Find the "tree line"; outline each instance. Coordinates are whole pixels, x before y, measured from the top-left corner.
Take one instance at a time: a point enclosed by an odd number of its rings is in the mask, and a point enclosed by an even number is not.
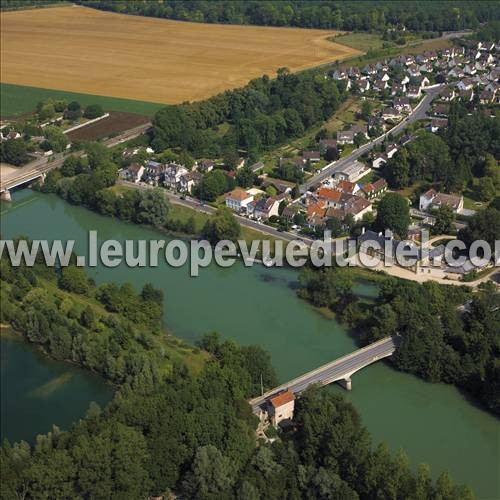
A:
[[[336,29],[354,31],[372,31],[403,26],[412,31],[437,32],[458,30],[466,28],[475,28],[481,23],[499,18],[499,4],[495,1],[477,1],[472,3],[464,1],[435,1],[431,2],[405,1],[361,1],[353,2],[345,0],[275,1],[219,1],[215,2],[206,0],[182,2],[171,0],[161,2],[151,2],[140,0],[129,0],[117,2],[113,0],[78,0],[83,5],[114,12],[195,22],[231,24],[252,24],[270,26],[293,26],[307,28]]]
[[[244,150],[251,161],[256,161],[262,151],[271,149],[291,138],[303,135],[305,129],[323,121],[332,115],[346,96],[345,84],[333,81],[313,72],[292,74],[285,68],[280,68],[276,79],[271,79],[267,76],[255,79],[243,88],[227,91],[204,101],[164,107],[157,112],[153,120],[154,130],[151,144],[156,151],[162,151],[168,148],[180,148],[190,153],[195,157],[222,157],[227,164],[234,167],[240,150]]]

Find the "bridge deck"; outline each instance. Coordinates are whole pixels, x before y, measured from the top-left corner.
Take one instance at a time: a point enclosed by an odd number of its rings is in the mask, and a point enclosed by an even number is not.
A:
[[[256,398],[249,401],[252,408],[255,411],[266,401],[271,397],[284,390],[290,390],[296,394],[303,391],[313,384],[326,385],[330,383],[348,378],[355,372],[372,363],[380,359],[391,356],[395,351],[397,344],[397,337],[388,337],[381,340],[322,366],[275,388]]]

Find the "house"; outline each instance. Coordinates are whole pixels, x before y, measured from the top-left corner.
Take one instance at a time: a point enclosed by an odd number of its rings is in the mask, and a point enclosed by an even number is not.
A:
[[[446,118],[433,118],[430,123],[428,127],[431,132],[433,133],[437,132],[440,128],[445,128],[448,124],[448,119]]]
[[[341,201],[342,194],[341,191],[334,189],[330,189],[325,187],[321,187],[315,192],[317,200],[322,203],[322,208],[328,208],[330,207],[335,208],[339,208],[342,206]]]
[[[347,144],[353,144],[354,140],[354,132],[351,130],[346,130],[348,131],[343,131],[337,132],[337,143],[342,145]]]
[[[371,203],[366,199],[362,197],[358,196],[350,196],[348,200],[344,203],[343,210],[345,214],[343,218],[347,215],[352,215],[354,220],[357,221],[361,220],[366,213],[372,212],[373,208]]]
[[[372,158],[372,167],[376,169],[380,169],[387,161],[387,155],[383,153],[375,153]]]
[[[264,164],[264,163],[260,161],[250,165],[251,172],[256,173],[263,169],[265,165]]]
[[[385,120],[397,120],[401,118],[401,114],[397,109],[389,107],[382,109],[382,118]]]
[[[337,189],[342,192],[349,194],[355,194],[360,190],[360,186],[358,184],[344,180],[341,180],[337,185]]]
[[[326,153],[328,149],[336,149],[337,147],[337,140],[333,139],[323,139],[319,141],[319,145],[320,153],[324,154]]]
[[[405,84],[401,83],[394,83],[392,86],[391,90],[391,94],[392,96],[399,95],[403,95],[405,94],[407,89]]]
[[[162,182],[164,178],[164,174],[166,167],[166,165],[151,160],[147,162],[143,175],[148,183],[154,185],[158,185]]]
[[[398,148],[396,144],[392,143],[390,144],[388,144],[385,149],[386,151],[387,158],[391,158],[395,155],[398,150]]]
[[[461,101],[465,102],[469,102],[473,101],[475,94],[474,90],[472,89],[468,89],[470,90],[463,90],[459,91],[459,97]]]
[[[431,189],[426,192],[420,196],[419,207],[421,211],[426,211],[429,209],[437,209],[444,205],[448,205],[452,208],[454,213],[460,213],[463,209],[463,196],[453,195],[441,193],[438,192],[433,189]]]
[[[333,72],[332,77],[333,80],[339,81],[347,79],[348,76],[346,72],[342,70],[337,70]]]
[[[178,189],[180,184],[180,180],[182,176],[188,173],[188,170],[184,166],[173,163],[169,163],[166,167],[164,174],[164,185],[172,189]]]
[[[334,178],[340,180],[346,180],[352,182],[356,181],[366,174],[368,169],[365,166],[365,165],[357,161],[355,161],[348,165],[341,170],[334,173]]]
[[[399,265],[399,263],[395,257],[397,247],[403,242],[393,237],[391,232],[387,237],[381,232],[378,233],[370,230],[365,231],[358,237],[357,242],[360,252],[373,257],[378,257],[386,261],[386,262]],[[405,266],[405,268],[416,272],[418,267],[418,263],[421,259],[421,254],[420,250],[416,244],[405,240],[404,245],[405,252],[413,249],[413,254],[417,261],[411,266]],[[390,252],[386,255],[386,249]],[[374,248],[374,246],[378,245],[378,248]],[[368,245],[363,245],[365,243]]]
[[[262,188],[264,189],[272,185],[279,193],[283,193],[287,194],[291,192],[294,186],[294,184],[290,182],[279,179],[273,178],[265,178],[262,184]]]
[[[422,94],[422,90],[420,86],[409,86],[407,92],[407,96],[412,99],[418,99],[420,98]]]
[[[235,189],[225,195],[225,202],[227,207],[234,211],[238,213],[243,212],[244,214],[247,210],[247,206],[254,200],[254,196],[241,189]]]
[[[449,109],[449,108],[447,105],[443,104],[439,104],[435,106],[433,115],[434,114],[435,116],[444,117],[448,117]]]
[[[451,101],[456,97],[455,90],[452,88],[447,87],[442,91],[440,95],[441,99],[448,102],[449,101]]]
[[[286,390],[271,398],[270,398],[268,406],[268,412],[272,425],[276,427],[284,420],[293,420],[295,396],[291,390]]]
[[[388,73],[387,72],[383,72],[383,73],[380,78],[380,80],[384,82],[388,82],[390,79],[390,77]]]
[[[470,79],[463,79],[457,83],[457,87],[460,91],[469,90],[473,88],[473,81]]]
[[[290,203],[292,204],[287,205],[284,209],[281,216],[283,218],[290,223],[294,221],[295,216],[301,211],[301,207],[297,204],[296,204]]]
[[[188,193],[192,193],[192,189],[201,182],[204,175],[197,171],[193,171],[185,174],[180,177],[180,190]]]
[[[135,183],[140,181],[143,175],[145,170],[144,166],[137,163],[133,163],[120,173],[120,176],[125,179],[129,180]]]
[[[491,91],[485,90],[484,90],[479,94],[479,99],[481,104],[488,104],[494,102],[495,98],[495,93]]]
[[[248,211],[254,218],[259,220],[261,219],[266,220],[273,216],[277,216],[279,215],[278,211],[280,203],[283,198],[277,197],[270,197],[266,199],[262,197],[260,200],[251,202],[248,206]]]
[[[209,159],[202,159],[197,162],[197,168],[203,173],[207,173],[214,169],[214,161]]]
[[[355,135],[361,134],[366,138],[368,139],[369,138],[368,131],[368,126],[366,125],[356,125],[350,129],[353,133],[355,138],[357,136]]]
[[[317,163],[321,160],[321,156],[319,151],[304,151],[303,154],[303,158],[305,162],[316,163]]]
[[[308,225],[311,227],[320,227],[325,225],[326,221],[326,207],[324,201],[320,201],[310,204],[307,208],[307,213],[306,217]]]
[[[358,83],[358,88],[360,93],[363,93],[369,90],[370,88],[370,82],[367,80],[360,80]]]
[[[364,195],[368,200],[372,200],[377,198],[387,191],[388,186],[386,181],[383,177],[373,183],[369,183],[363,186],[361,190]]]
[[[426,76],[420,76],[420,77],[416,79],[417,85],[422,89],[426,87],[430,84],[429,78]]]
[[[373,83],[373,90],[378,91],[376,92],[381,92],[388,88],[389,88],[389,84],[385,81],[381,80],[378,80]]]
[[[412,108],[408,97],[400,97],[402,98],[397,98],[393,100],[393,108],[397,110],[399,112],[411,112]]]

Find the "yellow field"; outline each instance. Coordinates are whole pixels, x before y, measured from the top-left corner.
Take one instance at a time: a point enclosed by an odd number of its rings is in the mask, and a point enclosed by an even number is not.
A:
[[[227,89],[242,86],[251,79],[265,74],[274,75],[277,68],[285,66],[295,71],[358,54],[357,50],[325,40],[336,32],[319,30],[199,24],[109,13],[82,7],[61,7],[55,8],[1,13],[1,81],[7,83],[164,103],[174,103],[205,98]]]

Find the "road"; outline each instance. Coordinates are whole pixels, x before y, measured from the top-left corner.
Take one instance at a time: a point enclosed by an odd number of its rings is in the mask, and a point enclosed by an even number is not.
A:
[[[406,129],[410,125],[415,122],[426,118],[427,113],[434,98],[440,93],[444,86],[443,84],[436,87],[427,89],[424,97],[408,116],[391,129],[375,139],[365,144],[354,151],[349,155],[331,164],[321,172],[315,175],[305,182],[301,187],[301,192],[303,193],[324,180],[330,177],[373,149],[373,147],[383,142],[389,134],[397,135]]]
[[[260,232],[266,235],[271,236],[285,241],[302,240],[308,247],[315,241],[305,236],[299,236],[293,233],[278,230],[272,227],[256,221],[235,214],[236,218],[241,225]],[[214,216],[216,210],[213,206],[199,203],[201,201],[191,198],[176,194],[166,189],[161,189],[165,197],[173,203],[190,208],[196,211]],[[131,188],[142,190],[153,189],[154,187],[148,184],[142,183],[135,183],[123,180],[119,180],[117,183]]]
[[[273,389],[260,396],[249,401],[253,411],[256,412],[262,404],[273,396],[284,390],[291,390],[295,395],[305,390],[311,385],[315,384],[324,385],[347,378],[357,371],[380,359],[391,356],[397,347],[398,337],[388,337],[324,365]]]
[[[12,188],[41,176],[49,171],[60,167],[63,163],[66,156],[65,153],[57,153],[50,158],[43,158],[38,159],[22,167],[17,168],[7,173],[2,172],[0,182],[0,192]],[[130,139],[137,137],[146,132],[151,128],[152,124],[150,122],[126,131],[115,137],[106,140],[101,143],[107,147],[111,147]],[[79,156],[85,155],[83,150],[72,154]]]

